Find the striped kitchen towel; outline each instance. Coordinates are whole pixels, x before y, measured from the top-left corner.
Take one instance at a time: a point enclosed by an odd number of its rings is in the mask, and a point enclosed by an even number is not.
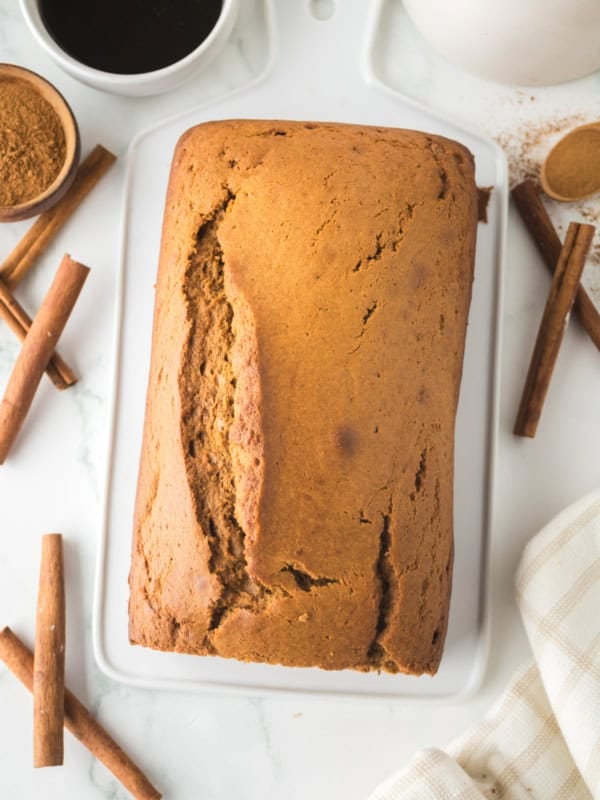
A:
[[[533,662],[519,671],[484,721],[443,750],[432,749],[419,752],[408,766],[378,787],[369,800],[557,800],[600,800],[600,492],[593,493],[561,513],[527,545],[516,575],[517,600],[533,653]]]

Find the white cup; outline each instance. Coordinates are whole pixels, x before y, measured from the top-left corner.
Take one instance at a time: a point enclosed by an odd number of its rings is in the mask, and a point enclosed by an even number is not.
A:
[[[172,89],[189,78],[198,70],[209,62],[222,48],[233,28],[238,10],[238,0],[224,0],[220,15],[212,30],[196,49],[180,60],[166,67],[145,73],[133,74],[116,74],[92,68],[75,59],[63,50],[50,35],[41,18],[38,0],[20,0],[22,13],[35,39],[63,70],[80,81],[96,88],[117,94],[135,96],[158,94]]]
[[[417,28],[432,47],[448,60],[479,76],[503,83],[529,86],[556,84],[575,79],[600,69],[600,0],[404,0],[405,9]]]

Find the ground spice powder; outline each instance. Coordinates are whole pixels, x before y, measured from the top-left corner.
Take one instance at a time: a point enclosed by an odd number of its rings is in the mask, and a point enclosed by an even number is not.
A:
[[[588,125],[574,129],[555,145],[546,160],[545,173],[548,186],[555,192],[564,198],[573,199],[583,198],[597,192],[600,188],[600,125]]]
[[[0,206],[16,206],[35,198],[51,185],[59,173],[66,157],[66,144],[64,130],[57,114],[49,102],[42,97],[35,88],[23,80],[3,77],[0,81]]]

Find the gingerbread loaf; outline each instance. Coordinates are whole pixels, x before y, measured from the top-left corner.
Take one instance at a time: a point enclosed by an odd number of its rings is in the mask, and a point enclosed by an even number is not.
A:
[[[472,154],[457,142],[409,130],[336,124],[237,120],[206,123],[189,130],[177,144],[168,188],[157,285],[151,365],[135,513],[130,590],[130,640],[157,649],[287,665],[433,674],[439,666],[447,626],[452,573],[454,431],[473,274],[477,205]]]

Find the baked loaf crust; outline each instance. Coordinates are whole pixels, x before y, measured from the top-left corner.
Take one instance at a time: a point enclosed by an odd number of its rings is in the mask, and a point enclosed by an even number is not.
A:
[[[414,131],[349,125],[258,121],[222,121],[189,129],[177,145],[168,189],[156,297],[152,356],[135,515],[130,605],[130,641],[153,648],[299,666],[434,673],[439,665],[447,626],[453,550],[453,464],[454,430],[473,271],[478,202],[471,153],[456,142]]]

